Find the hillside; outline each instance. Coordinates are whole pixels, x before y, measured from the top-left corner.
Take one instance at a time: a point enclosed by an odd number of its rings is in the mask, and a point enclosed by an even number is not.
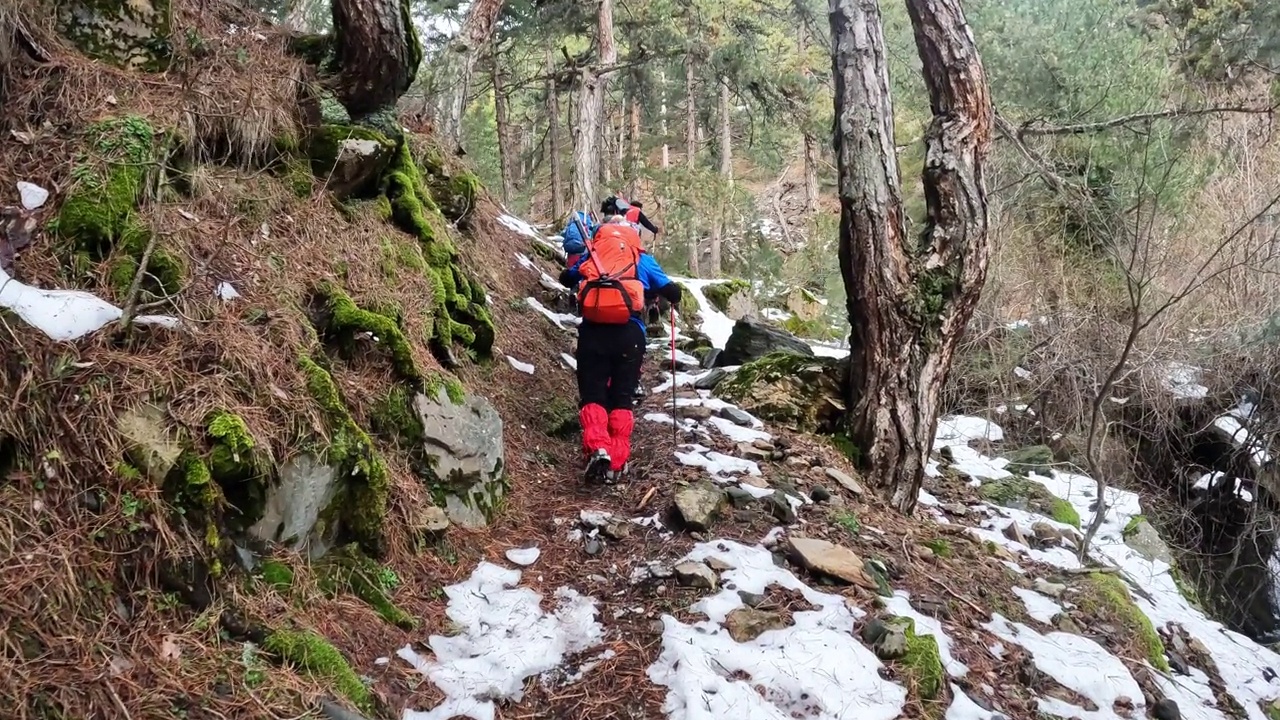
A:
[[[1031,411],[1010,395],[965,393],[973,412],[940,419],[917,511],[903,516],[857,473],[858,450],[832,427],[843,406],[841,348],[788,334],[756,315],[796,329],[828,328],[761,295],[743,312],[751,283],[675,276],[688,292],[674,324],[651,329],[630,483],[606,489],[581,485],[573,352],[577,318],[567,311],[556,228],[533,224],[502,207],[440,134],[407,130],[408,116],[353,124],[287,32],[237,3],[178,1],[131,11],[128,39],[103,46],[37,0],[23,0],[0,12],[0,343],[0,705],[14,718],[294,718],[442,720],[453,718],[807,718],[816,719],[1273,718],[1280,714],[1280,656],[1208,616],[1133,492],[1107,488],[1103,523],[1084,559],[1077,552],[1099,492],[1073,459],[1028,440]],[[76,23],[107,10],[82,2]]]

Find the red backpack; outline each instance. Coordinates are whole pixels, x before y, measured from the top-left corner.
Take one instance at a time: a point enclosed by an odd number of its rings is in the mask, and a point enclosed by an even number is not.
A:
[[[587,245],[588,258],[582,262],[579,271],[584,279],[579,291],[579,303],[584,321],[603,324],[622,324],[639,315],[644,307],[644,288],[637,275],[640,255],[638,232],[626,225],[608,224],[601,227]]]

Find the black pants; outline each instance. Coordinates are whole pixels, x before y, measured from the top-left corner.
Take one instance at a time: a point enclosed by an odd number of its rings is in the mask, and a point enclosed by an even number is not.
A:
[[[645,333],[636,322],[628,322],[624,325],[593,324],[585,321],[580,325],[576,359],[580,406],[591,404],[601,405],[607,410],[631,410],[634,400],[634,395],[640,379],[640,370],[645,351],[646,341]]]

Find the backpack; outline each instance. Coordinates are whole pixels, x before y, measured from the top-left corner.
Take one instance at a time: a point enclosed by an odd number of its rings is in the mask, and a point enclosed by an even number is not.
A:
[[[571,216],[568,224],[562,234],[562,245],[567,255],[575,255],[584,252],[587,240],[597,231],[591,218],[586,212],[576,211]]]
[[[643,285],[637,276],[640,256],[638,237],[631,228],[614,223],[601,227],[587,246],[588,257],[581,262],[580,271],[583,281],[579,290],[579,303],[583,319],[590,322],[604,324],[624,324],[640,314],[645,306]]]

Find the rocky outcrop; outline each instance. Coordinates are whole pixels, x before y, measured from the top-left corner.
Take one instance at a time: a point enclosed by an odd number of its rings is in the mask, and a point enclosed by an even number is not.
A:
[[[350,126],[326,125],[317,130],[311,140],[309,151],[313,173],[324,180],[327,188],[339,198],[344,198],[375,185],[390,164],[396,151],[396,144],[381,133],[367,128]]]
[[[170,20],[173,14],[170,0],[73,0],[59,4],[58,20],[61,32],[88,56],[122,67],[151,71],[163,70],[169,63],[171,51]]]
[[[434,398],[419,393],[415,398],[414,408],[420,419],[423,431],[423,447],[430,469],[433,495],[453,522],[465,527],[484,527],[506,492],[502,419],[489,401],[482,397],[471,395],[457,403],[451,399],[446,389],[440,388]]]
[[[341,485],[336,468],[327,465],[313,455],[303,455],[289,461],[280,470],[279,481],[268,489],[263,515],[248,531],[251,535],[264,542],[285,544],[294,552],[306,552],[313,560],[325,554],[334,541],[333,529],[319,522],[322,512],[336,497]]]
[[[823,432],[833,430],[845,407],[843,400],[843,371],[838,360],[778,352],[747,364],[719,383],[716,394],[758,418],[802,432]]]
[[[721,367],[742,365],[775,353],[787,353],[809,357],[815,356],[812,349],[797,337],[764,321],[752,318],[745,318],[737,321],[723,351],[716,359],[716,366]]]

